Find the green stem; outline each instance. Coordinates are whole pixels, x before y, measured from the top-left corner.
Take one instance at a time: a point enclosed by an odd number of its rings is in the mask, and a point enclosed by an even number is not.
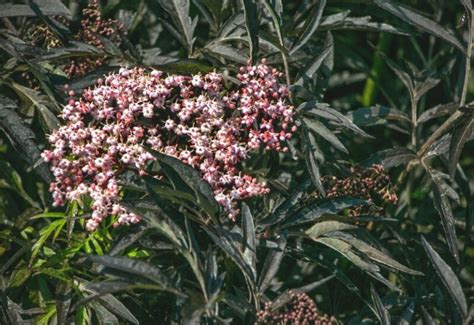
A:
[[[376,93],[377,89],[376,85],[380,77],[381,71],[383,67],[383,58],[381,54],[387,51],[389,47],[391,39],[391,35],[387,33],[384,33],[380,35],[376,51],[374,55],[373,64],[370,73],[369,77],[366,82],[364,88],[361,101],[362,105],[366,107],[371,106],[375,98]]]

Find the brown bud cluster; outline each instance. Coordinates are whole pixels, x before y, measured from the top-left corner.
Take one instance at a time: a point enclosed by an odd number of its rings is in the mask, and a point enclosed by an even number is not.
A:
[[[375,164],[368,168],[363,168],[356,166],[351,168],[351,175],[347,177],[326,176],[322,178],[323,187],[327,189],[326,198],[333,198],[346,196],[363,199],[376,204],[376,199],[382,200],[385,203],[390,203],[394,204],[399,200],[393,188],[389,177],[381,165]],[[362,207],[356,207],[349,212],[353,216],[357,216],[365,212]],[[322,198],[320,192],[316,192],[312,195],[317,198]],[[378,211],[371,211],[371,213],[383,213],[383,209],[378,207]],[[372,210],[377,209],[376,207],[371,207]]]
[[[116,20],[110,19],[102,19],[99,7],[98,0],[90,0],[87,8],[83,10],[83,18],[81,21],[81,28],[75,36],[77,40],[101,49],[105,48],[101,39],[97,36],[99,35],[108,39],[116,45],[120,45],[120,32],[124,32],[124,27],[122,23]],[[102,65],[105,60],[105,57],[87,57],[75,58],[65,67],[65,71],[70,78],[80,77]]]
[[[279,308],[274,309],[274,302],[268,302],[264,304],[264,309],[258,312],[256,324],[279,324],[284,325],[288,324],[297,325],[323,325],[336,324],[336,320],[335,317],[326,315],[319,312],[315,303],[306,293],[300,292],[290,292],[290,301],[285,305]]]
[[[105,48],[101,38],[106,38],[115,45],[119,46],[121,41],[120,36],[120,32],[125,33],[125,29],[122,23],[116,20],[110,19],[102,19],[98,0],[90,0],[87,7],[82,11],[83,17],[81,21],[79,30],[74,34],[73,38],[78,41],[88,44],[100,49]],[[94,70],[103,64],[106,59],[104,56],[82,56],[84,57],[73,58],[67,62],[63,68],[70,79],[80,77]],[[61,46],[61,42],[47,26],[43,25],[37,25],[29,37],[33,45],[48,48],[57,48]],[[70,25],[65,17],[55,17],[55,19],[64,24],[64,25]]]

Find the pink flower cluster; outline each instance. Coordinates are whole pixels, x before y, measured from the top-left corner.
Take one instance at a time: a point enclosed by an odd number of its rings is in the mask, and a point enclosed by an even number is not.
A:
[[[48,137],[53,149],[43,151],[42,158],[49,163],[56,180],[50,186],[55,205],[62,205],[69,201],[79,200],[85,196],[92,198],[92,216],[87,222],[87,230],[94,231],[103,219],[111,215],[117,215],[117,224],[129,224],[139,222],[139,216],[130,212],[120,204],[121,189],[118,183],[118,175],[128,169],[133,169],[144,175],[146,165],[155,158],[145,149],[144,145],[176,158],[198,170],[204,180],[210,184],[216,199],[233,220],[239,212],[236,201],[268,193],[265,183],[241,172],[240,164],[248,155],[250,151],[263,147],[268,150],[287,151],[285,144],[296,130],[293,122],[294,108],[286,103],[288,89],[279,83],[280,72],[267,66],[263,60],[259,65],[242,67],[237,77],[242,83],[227,91],[223,87],[222,76],[215,72],[190,76],[176,75],[164,75],[161,71],[153,70],[149,72],[141,68],[125,69],[99,80],[94,88],[85,90],[79,100],[71,99],[61,112],[65,124]]]

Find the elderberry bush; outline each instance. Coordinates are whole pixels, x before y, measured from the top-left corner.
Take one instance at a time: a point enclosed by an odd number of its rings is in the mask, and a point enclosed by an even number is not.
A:
[[[6,0],[0,6],[0,324],[472,324],[474,269],[472,234],[474,171],[472,162],[474,115],[472,72],[473,6],[471,0],[371,0],[367,1],[195,0]]]

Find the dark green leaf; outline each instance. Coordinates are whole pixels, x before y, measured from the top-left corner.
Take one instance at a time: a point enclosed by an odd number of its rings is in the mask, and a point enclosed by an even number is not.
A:
[[[117,317],[96,301],[92,301],[90,305],[92,310],[96,312],[95,313],[98,319],[101,324],[115,324],[119,323]]]
[[[321,178],[320,174],[319,163],[322,159],[316,155],[322,156],[321,154],[312,134],[309,133],[307,128],[305,126],[303,129],[303,137],[305,141],[304,149],[305,155],[305,159],[306,165],[310,175],[312,181],[318,191],[325,197],[325,190],[322,184]]]
[[[40,205],[34,200],[31,197],[26,191],[23,185],[23,182],[18,172],[12,168],[12,166],[6,161],[0,160],[0,180],[3,179],[7,183],[5,186],[15,191],[19,195],[34,208],[39,209]],[[1,184],[0,187],[4,187]]]
[[[396,63],[385,55],[379,52],[379,54],[383,57],[384,61],[388,66],[397,76],[403,83],[407,89],[410,95],[410,99],[413,103],[417,101],[417,95],[416,95],[414,82],[408,73],[404,70]]]

